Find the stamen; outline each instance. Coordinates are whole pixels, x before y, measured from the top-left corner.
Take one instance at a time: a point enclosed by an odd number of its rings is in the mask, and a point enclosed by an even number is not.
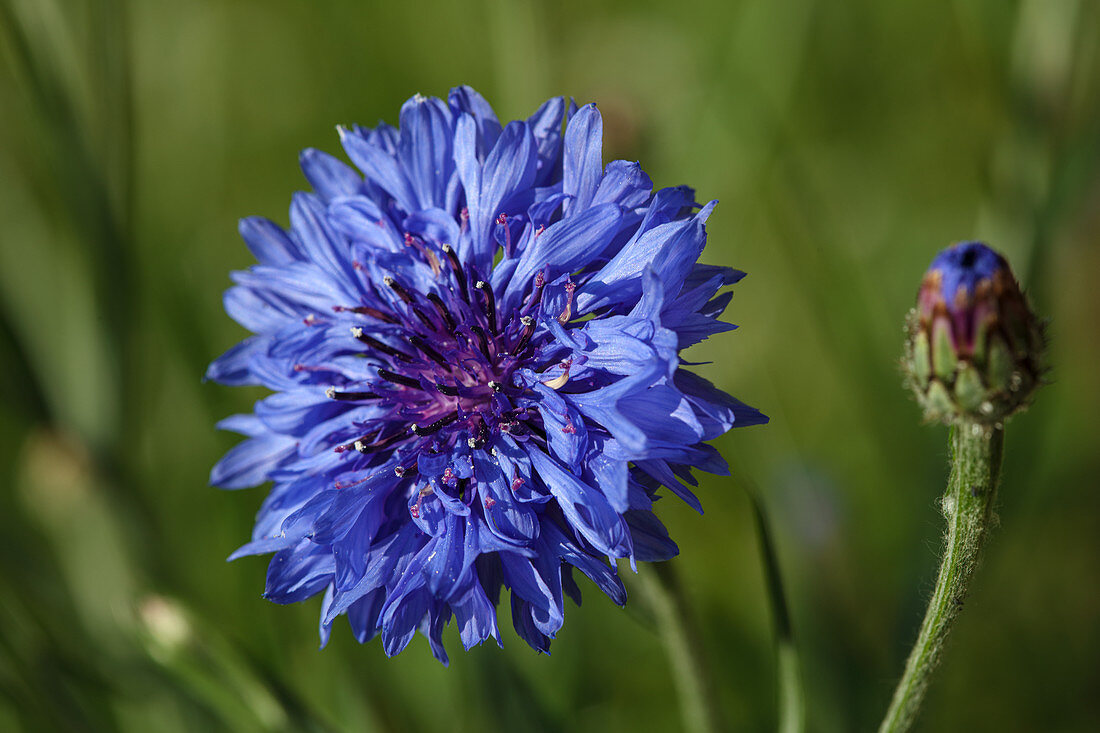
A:
[[[470,302],[469,294],[467,290],[467,279],[463,268],[458,258],[457,253],[451,245],[447,244],[443,244],[442,249],[447,258],[458,285],[459,293],[466,303]]]
[[[478,324],[471,324],[470,329],[473,332],[477,338],[479,348],[482,354],[490,365],[493,360],[489,351],[488,338],[484,330]]]
[[[503,388],[503,384],[499,382],[494,380],[489,380],[488,385],[492,390],[496,392],[500,392]]]
[[[433,332],[437,330],[437,326],[421,308],[415,304],[411,304],[411,309],[423,325]]]
[[[414,389],[422,389],[419,381],[415,379],[395,373],[386,369],[381,368],[377,370],[379,378],[392,383]]]
[[[420,351],[435,363],[442,367],[447,368],[451,366],[443,357],[422,338],[417,335],[411,335],[408,340],[411,345]]]
[[[438,295],[434,293],[429,293],[426,297],[436,308],[441,317],[445,322],[449,330],[452,332],[456,329],[457,325],[452,315]]]
[[[567,301],[565,307],[562,312],[558,317],[558,322],[563,325],[571,319],[572,309],[573,295],[576,285],[569,280],[565,285]]]
[[[561,363],[563,370],[561,375],[543,383],[545,385],[555,390],[559,389],[569,381],[569,374],[572,363],[572,359],[567,359]]]
[[[426,426],[422,427],[414,423],[410,426],[410,430],[416,435],[421,437],[433,434],[448,425],[456,421],[459,416],[457,410],[444,417]]]
[[[527,346],[535,329],[535,320],[530,316],[524,316],[520,319],[524,327],[519,341],[511,350],[512,354],[517,355],[521,353]]]
[[[404,236],[404,245],[413,247],[430,266],[434,276],[438,276],[441,268],[439,260],[431,249],[425,245],[421,239],[406,232]]]
[[[337,306],[333,306],[333,312],[350,312],[358,314],[365,315],[390,324],[396,324],[400,321],[393,315],[372,307],[364,306],[353,307]]]
[[[408,437],[405,432],[400,432],[375,443],[368,443],[363,439],[355,441],[354,446],[357,451],[364,454],[382,450]]]
[[[493,332],[497,332],[498,328],[496,313],[495,297],[492,289],[486,281],[480,280],[475,284],[475,288],[482,292],[485,298],[485,311],[490,328]]]
[[[510,229],[507,225],[507,215],[503,212],[501,212],[496,219],[496,223],[504,228],[504,234],[505,238],[504,249],[505,255],[509,258],[513,256],[513,247]]]
[[[449,396],[458,396],[459,392],[457,388],[452,386],[438,383],[435,384],[437,390],[442,394]]]
[[[407,304],[413,304],[413,297],[409,291],[407,290],[391,276],[386,275],[383,279],[384,284],[390,288]]]
[[[365,333],[361,327],[353,327],[351,330],[354,337],[364,343],[381,352],[406,363],[410,363],[414,361],[413,357]]]
[[[368,391],[362,392],[337,392],[335,388],[330,386],[326,390],[326,397],[340,401],[358,401],[362,400],[375,399],[381,397],[376,393]]]
[[[531,295],[523,309],[523,313],[529,313],[540,305],[546,282],[544,273],[540,270],[536,275],[534,281],[534,288]]]

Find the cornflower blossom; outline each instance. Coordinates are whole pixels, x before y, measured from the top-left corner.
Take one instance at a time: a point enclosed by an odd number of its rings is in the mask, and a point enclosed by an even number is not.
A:
[[[323,646],[337,617],[345,614],[360,643],[380,634],[386,655],[398,654],[419,630],[444,664],[443,629],[453,616],[466,649],[491,637],[501,642],[495,611],[503,588],[509,591],[514,629],[535,650],[546,652],[564,620],[563,595],[581,603],[574,568],[621,606],[627,598],[615,561],[665,561],[679,551],[652,509],[663,488],[700,510],[691,468],[724,475],[727,464],[708,442],[735,426],[759,424],[768,419],[683,367],[678,352],[732,326],[717,320],[731,298],[718,290],[744,276],[731,268],[698,264],[714,202],[699,207],[687,186],[657,190],[636,162],[602,162],[602,120],[595,106],[550,99],[529,118],[502,126],[482,96],[462,86],[444,100],[415,96],[402,106],[399,127],[339,129],[344,151],[357,170],[316,149],[303,151],[300,165],[314,192],[293,195],[289,231],[263,218],[244,218],[239,231],[260,264],[234,274],[224,302],[229,315],[254,334],[212,363],[206,376],[227,385],[261,385],[273,391],[250,414],[230,416],[218,426],[248,436],[212,469],[211,483],[233,490],[273,481],[250,540],[230,557],[272,553],[264,597],[291,604],[323,593],[320,627]]]

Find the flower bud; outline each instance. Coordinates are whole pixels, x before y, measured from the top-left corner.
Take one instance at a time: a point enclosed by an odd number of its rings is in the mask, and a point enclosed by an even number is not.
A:
[[[910,312],[904,367],[908,381],[929,420],[951,422],[962,420],[996,425],[1027,404],[1040,381],[1043,339],[1041,330],[1004,257],[980,242],[961,242],[938,253],[923,278],[915,309]]]

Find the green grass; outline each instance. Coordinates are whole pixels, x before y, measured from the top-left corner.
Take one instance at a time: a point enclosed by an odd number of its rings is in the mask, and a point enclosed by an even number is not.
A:
[[[705,375],[773,417],[772,422],[717,441],[738,475],[758,485],[772,523],[799,643],[810,731],[866,730],[878,723],[914,635],[934,577],[941,527],[935,504],[946,479],[946,430],[921,425],[897,373],[903,318],[931,255],[954,239],[983,238],[1010,255],[1039,312],[1051,317],[1051,383],[1007,432],[1000,518],[923,720],[924,730],[1093,730],[1100,719],[1100,550],[1098,322],[1100,315],[1100,10],[1085,0],[905,2],[611,2],[359,3],[0,0],[0,571],[0,730],[676,730],[680,716],[663,650],[644,608],[617,609],[588,585],[583,609],[572,608],[550,658],[536,656],[513,635],[504,611],[505,645],[462,653],[451,629],[451,669],[438,667],[421,640],[393,661],[375,643],[361,648],[340,623],[327,650],[317,651],[317,601],[281,608],[260,599],[265,560],[223,561],[246,538],[263,490],[228,493],[206,487],[209,468],[234,440],[211,429],[218,417],[248,409],[261,393],[201,383],[204,366],[244,334],[220,309],[228,271],[251,263],[235,231],[238,217],[257,213],[285,223],[291,191],[307,186],[295,164],[303,146],[338,152],[336,123],[395,121],[400,103],[414,92],[442,95],[455,83],[475,85],[506,120],[525,115],[554,93],[597,102],[605,116],[606,154],[639,160],[659,185],[691,183],[702,200],[719,199],[704,260],[746,269],[728,314],[742,328],[696,347]],[[774,728],[774,641],[752,507],[736,482],[703,477],[704,518],[670,499],[660,509],[683,553],[676,561],[721,693],[724,719],[737,731]]]

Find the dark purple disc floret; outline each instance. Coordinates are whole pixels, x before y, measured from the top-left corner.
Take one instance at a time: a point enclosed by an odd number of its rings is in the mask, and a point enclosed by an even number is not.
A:
[[[252,540],[231,557],[274,552],[264,596],[286,604],[324,593],[320,632],[325,642],[334,618],[345,613],[360,642],[380,634],[386,654],[397,654],[419,629],[443,663],[442,628],[454,617],[465,648],[499,635],[495,613],[502,587],[510,590],[514,628],[532,647],[545,652],[564,620],[563,593],[580,602],[574,567],[619,604],[626,601],[615,560],[668,560],[678,550],[651,509],[662,486],[700,510],[690,469],[725,473],[724,460],[706,442],[737,426],[760,424],[766,418],[680,366],[679,351],[731,326],[718,320],[730,297],[717,291],[744,276],[734,269],[697,264],[714,201],[700,209],[686,186],[655,191],[637,163],[602,163],[602,119],[593,104],[578,109],[559,97],[548,101],[530,118],[501,127],[484,98],[462,86],[444,100],[415,96],[401,110],[400,127],[340,129],[344,150],[358,171],[322,152],[306,150],[300,164],[315,192],[294,195],[288,231],[263,218],[244,219],[240,232],[260,264],[238,273],[225,297],[226,312],[254,334],[211,364],[207,377],[229,385],[263,385],[273,391],[250,414],[228,417],[219,426],[248,436],[212,469],[211,483],[231,489],[275,482],[258,515]]]

